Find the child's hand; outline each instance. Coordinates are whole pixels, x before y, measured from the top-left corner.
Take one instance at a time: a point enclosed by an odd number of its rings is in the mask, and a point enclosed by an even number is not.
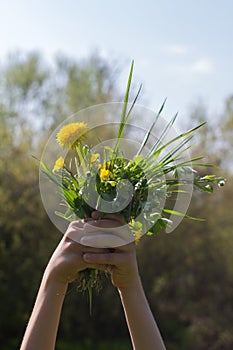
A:
[[[129,234],[124,242],[124,233],[126,234],[124,222],[123,218],[121,216],[117,216],[113,214],[109,214],[104,217],[104,220],[92,221],[94,222],[89,221],[87,225],[92,226],[92,230],[89,229],[86,236],[81,239],[81,242],[85,242],[89,241],[89,245],[95,245],[102,240],[101,228],[105,228],[108,227],[108,234],[115,236],[115,241],[116,243],[120,237],[119,243],[122,239],[123,245],[107,250],[109,251],[101,252],[86,252],[83,256],[84,261],[98,269],[107,270],[111,273],[112,281],[113,285],[120,289],[131,287],[135,283],[137,283],[139,278],[137,265],[135,244],[132,240],[132,233],[131,236],[131,243],[127,243],[130,236]],[[94,212],[93,215],[94,219],[97,219],[98,212]],[[111,232],[111,228],[113,228],[114,235]],[[106,231],[103,235],[107,235]]]
[[[45,272],[49,276],[51,280],[67,284],[74,281],[77,277],[79,272],[87,268],[92,268],[92,265],[87,263],[83,258],[83,254],[88,252],[91,253],[102,253],[107,250],[101,249],[93,248],[86,246],[80,244],[70,238],[74,233],[76,234],[83,228],[84,222],[80,221],[75,221],[70,224],[67,230],[59,244],[53,254],[49,262]]]

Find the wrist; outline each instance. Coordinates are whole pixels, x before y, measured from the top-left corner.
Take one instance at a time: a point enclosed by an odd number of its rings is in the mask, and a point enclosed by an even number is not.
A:
[[[68,287],[68,281],[67,281],[60,279],[53,273],[51,271],[45,270],[45,272],[43,276],[43,283],[46,289],[49,288],[53,288],[51,289],[57,290],[57,293],[66,293],[66,291]]]
[[[130,295],[136,291],[138,291],[142,287],[140,278],[139,274],[137,274],[134,279],[133,279],[126,284],[118,287],[118,292],[119,290],[120,295],[126,295],[130,294]]]

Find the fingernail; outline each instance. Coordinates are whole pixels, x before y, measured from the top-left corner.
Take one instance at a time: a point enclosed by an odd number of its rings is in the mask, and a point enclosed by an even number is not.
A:
[[[88,262],[88,261],[92,261],[91,260],[92,255],[87,253],[86,253],[84,254],[83,255],[83,259]]]

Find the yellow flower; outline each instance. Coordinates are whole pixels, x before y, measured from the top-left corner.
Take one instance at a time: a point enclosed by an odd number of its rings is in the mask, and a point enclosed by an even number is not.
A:
[[[71,123],[66,125],[61,128],[57,135],[57,141],[58,143],[62,148],[73,149],[77,146],[85,135],[88,129],[88,127],[86,123],[81,122],[79,123]]]
[[[100,169],[100,178],[103,179],[108,180],[109,179],[110,171],[111,170],[104,169]]]
[[[107,162],[105,162],[104,165],[106,169],[110,169],[111,165],[111,162],[109,161]]]
[[[142,234],[142,230],[139,230],[134,232],[135,240],[136,245],[140,242]]]
[[[111,162],[109,161],[108,162],[104,162],[101,166],[101,164],[99,164],[99,169],[110,169],[111,165]]]
[[[64,161],[63,157],[60,157],[56,160],[53,170],[59,170],[63,168],[64,168]]]
[[[95,154],[91,154],[90,161],[92,163],[93,163],[99,158],[99,154],[97,153]]]
[[[133,234],[135,238],[135,241],[136,245],[139,243],[143,234],[141,226],[141,223],[139,223],[134,221],[136,220],[132,219],[129,225]]]

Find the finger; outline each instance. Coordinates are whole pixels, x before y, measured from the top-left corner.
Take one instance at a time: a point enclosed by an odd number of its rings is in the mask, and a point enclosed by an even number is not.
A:
[[[90,221],[89,222],[84,224],[84,227],[83,227],[86,233],[96,232],[97,231],[97,227],[101,227],[100,226],[98,223],[98,221],[94,220]]]
[[[82,237],[86,234],[83,228],[84,223],[82,222],[76,221],[78,222],[72,222],[69,226],[63,238],[63,239],[67,244],[68,242],[68,249],[77,252],[77,253],[90,251],[93,252],[99,253],[100,252],[105,252],[105,250],[103,249],[99,249],[99,247],[93,247],[86,245],[82,245],[81,242]]]
[[[94,220],[98,220],[101,216],[101,213],[98,211],[93,211],[91,215]]]
[[[73,229],[80,228],[82,228],[84,224],[84,222],[80,220],[78,221],[72,221],[69,225],[67,231],[69,231]]]
[[[113,266],[106,264],[91,264],[85,263],[86,268],[93,269],[94,269],[107,272],[111,273],[114,268]]]
[[[119,226],[115,224],[113,220],[98,220],[100,221],[95,221],[84,224],[83,228],[86,234],[85,236],[96,235],[105,235],[101,237],[104,238],[103,243],[105,243],[106,239],[107,239],[106,234],[110,236],[109,243],[109,247],[116,247],[118,246],[127,244],[132,242],[136,240],[132,232],[128,226],[128,225]],[[109,225],[109,221],[115,225],[115,226],[110,225],[110,228]],[[113,235],[116,236],[115,240],[115,244],[114,242]],[[107,241],[106,244],[102,245],[102,247],[106,247]],[[83,243],[85,242],[80,240],[81,244],[85,244]],[[98,238],[98,241],[101,242],[100,238]],[[100,247],[100,245],[98,242],[98,247]]]
[[[104,215],[104,219],[111,219],[115,221],[118,221],[121,225],[125,224],[125,220],[123,216],[119,214],[113,214],[109,213],[111,214],[106,214]],[[101,219],[102,221],[101,217],[102,213],[98,211],[94,211],[93,213],[92,211],[92,217],[94,220],[98,220]]]
[[[83,260],[88,263],[97,264],[99,264],[116,265],[125,263],[127,257],[123,254],[115,253],[102,253],[98,254],[92,253],[86,253],[84,254],[83,255]]]
[[[68,250],[78,254],[88,252],[98,253],[102,253],[109,252],[109,251],[107,248],[95,246],[81,244],[81,242],[79,243],[74,240],[69,238],[70,237],[65,237],[65,239],[68,244]],[[81,237],[80,240],[82,239]]]
[[[87,246],[99,248],[112,248],[121,246],[127,244],[128,242],[121,237],[114,235],[110,233],[106,233],[96,232],[96,234],[92,235],[88,235],[84,236],[80,239],[80,243]]]
[[[86,245],[82,245],[82,251],[83,255],[85,253],[90,253],[88,252],[93,253],[105,253],[109,252],[109,249],[108,248],[96,247]]]
[[[132,233],[132,232],[127,224],[120,226],[115,222],[117,221],[106,219],[108,220],[97,220],[99,221],[94,220],[84,224],[83,229],[84,229],[86,233],[92,233],[97,231],[97,227],[98,229],[98,231],[106,232],[106,233],[110,232],[121,236],[128,236],[133,238],[134,237]]]
[[[110,219],[116,221],[120,223],[120,225],[124,225],[126,222],[123,216],[118,214],[113,214],[109,213],[111,214],[107,214],[103,217],[106,219]]]
[[[99,220],[93,220],[88,222],[84,224],[83,228],[87,231],[88,231],[92,232],[96,230],[96,227],[106,228],[110,228],[119,227],[119,223],[114,220],[106,219],[103,219]]]
[[[87,218],[83,219],[83,222],[93,221],[93,219],[91,218]]]
[[[83,230],[84,224],[84,222],[82,221],[73,221],[69,226],[65,234],[65,237],[67,237],[79,243],[82,236],[85,235],[84,228]]]
[[[69,224],[68,228],[65,233],[65,236],[70,237],[71,237],[74,232],[79,231],[83,229],[84,222],[80,221],[74,221]]]

